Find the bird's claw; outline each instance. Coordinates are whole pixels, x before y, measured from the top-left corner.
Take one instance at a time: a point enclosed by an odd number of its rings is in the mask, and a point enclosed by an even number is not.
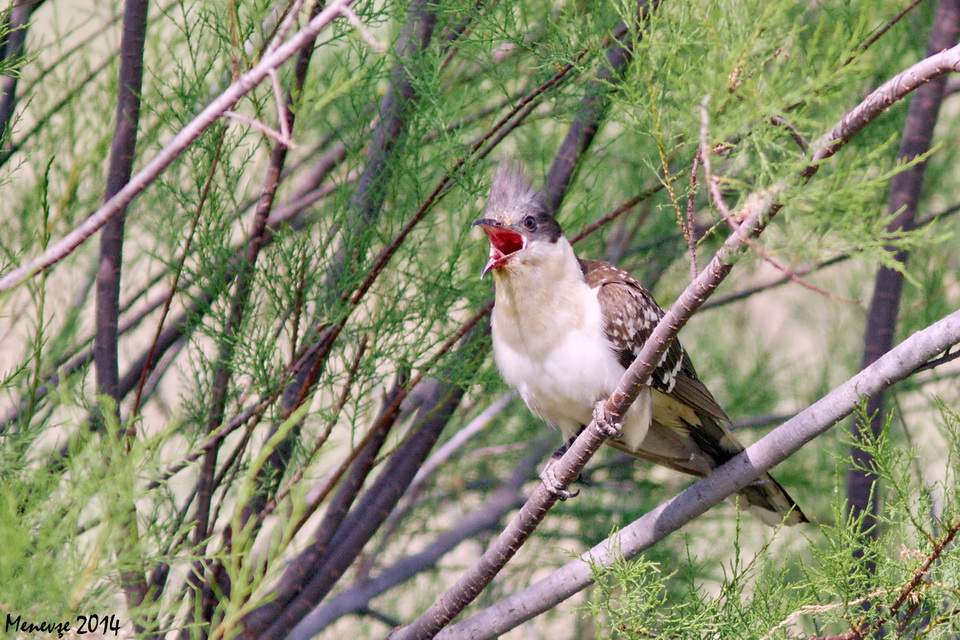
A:
[[[604,437],[618,439],[622,437],[622,432],[623,424],[622,419],[616,421],[606,410],[606,399],[601,399],[595,405],[593,411],[593,419],[597,425],[600,432]]]
[[[556,472],[556,464],[559,458],[550,458],[540,473],[540,478],[547,490],[561,501],[566,501],[567,499],[576,497],[580,492],[579,490],[571,492],[566,485],[562,484],[557,477]]]

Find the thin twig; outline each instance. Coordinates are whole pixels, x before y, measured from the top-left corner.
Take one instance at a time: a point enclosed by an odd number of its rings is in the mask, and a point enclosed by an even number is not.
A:
[[[682,226],[681,231],[688,248],[690,265],[691,280],[697,279],[698,273],[696,247],[696,240],[694,208],[697,192],[697,179],[700,166],[702,162],[703,144],[701,139],[701,145],[694,157],[693,165],[691,169],[690,182],[687,204],[687,211],[686,224]]]
[[[0,291],[8,290],[65,259],[123,209],[145,189],[205,131],[229,109],[267,77],[270,70],[276,68],[291,57],[339,16],[341,8],[351,4],[357,0],[332,0],[330,4],[315,18],[288,40],[262,59],[252,68],[241,76],[216,98],[209,103],[199,114],[176,134],[173,139],[128,182],[118,193],[71,231],[41,254],[0,278]]]
[[[701,118],[699,155],[703,157],[705,176],[712,200],[731,229],[738,230],[740,224],[732,216],[724,201],[718,185],[720,179],[712,174],[710,156],[711,152],[708,145],[709,115],[707,108],[710,96],[706,96],[700,106]],[[833,294],[802,279],[795,271],[785,268],[750,239],[745,237],[744,241],[750,249],[765,261],[784,274],[787,279],[834,301],[852,304],[860,304],[859,300],[848,299]],[[809,148],[806,142],[798,135],[801,148],[806,152]]]
[[[276,69],[272,69],[269,74],[280,126],[280,138],[274,138],[280,143],[292,150],[296,148],[292,143],[290,127],[286,114],[287,111],[279,76]],[[257,127],[257,123],[252,126]]]
[[[256,120],[242,114],[229,110],[223,111],[223,116],[243,123],[259,131],[276,142],[292,150],[296,149],[295,143],[290,139],[289,132],[278,131]],[[286,124],[282,124],[280,128],[286,128]],[[273,76],[276,72],[271,72]]]
[[[386,53],[388,48],[384,43],[377,39],[366,25],[350,7],[344,7],[341,12],[355,29],[359,32],[364,41],[379,53]]]
[[[806,154],[809,150],[809,144],[803,137],[786,119],[778,115],[774,115],[770,120],[771,123],[780,127],[787,131],[803,153]]]
[[[658,182],[657,185],[630,199],[622,203],[612,211],[593,223],[585,227],[570,239],[571,244],[575,244],[604,226],[608,224],[630,210],[638,204],[648,199],[664,188],[663,182]]]
[[[949,352],[949,351],[940,357],[930,361],[915,369],[914,373],[918,373],[923,371],[930,370],[948,363],[960,358],[960,351]]]
[[[868,39],[858,46],[854,53],[845,60],[842,66],[847,66],[851,63],[878,40],[904,17],[904,16],[925,0],[914,0],[895,16],[889,20],[880,28],[875,31]]]

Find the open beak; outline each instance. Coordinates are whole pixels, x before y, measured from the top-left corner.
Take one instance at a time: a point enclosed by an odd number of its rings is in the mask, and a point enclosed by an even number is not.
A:
[[[488,272],[501,266],[510,260],[515,253],[525,248],[527,243],[525,236],[512,230],[496,220],[490,219],[478,219],[473,222],[471,226],[480,226],[486,234],[490,243],[490,257],[481,274],[481,279],[486,276]]]

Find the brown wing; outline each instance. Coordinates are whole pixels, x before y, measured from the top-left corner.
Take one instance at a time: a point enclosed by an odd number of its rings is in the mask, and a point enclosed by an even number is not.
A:
[[[666,397],[660,404],[665,415],[658,416],[658,400],[654,398],[654,419],[647,436],[638,451],[627,451],[631,455],[701,477],[743,451],[743,446],[726,426],[731,421],[698,376],[689,357],[678,340],[674,340],[656,367],[651,378],[651,387]],[[606,321],[605,332],[621,365],[630,367],[664,313],[649,292],[627,273],[605,262],[580,260],[587,286],[598,289],[598,299]],[[739,493],[767,524],[776,525],[785,517],[787,524],[806,522],[806,518],[782,487],[767,473]],[[614,441],[613,447],[624,449]]]
[[[650,293],[629,274],[607,263],[588,260],[580,260],[586,283],[592,288],[598,288],[598,299],[606,321],[605,331],[622,366],[629,367],[634,361],[664,313]],[[708,390],[699,379],[689,358],[678,340],[674,340],[652,373],[651,386],[697,411],[701,411],[723,421],[730,421]]]

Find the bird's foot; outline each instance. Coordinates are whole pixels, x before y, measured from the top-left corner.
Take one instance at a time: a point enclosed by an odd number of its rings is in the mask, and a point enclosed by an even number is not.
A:
[[[556,459],[551,459],[544,467],[540,474],[540,478],[547,490],[561,501],[565,501],[570,498],[576,497],[580,492],[577,490],[571,492],[566,486],[560,482],[556,475]]]
[[[600,432],[604,437],[617,439],[622,437],[622,433],[623,423],[622,418],[616,419],[606,410],[606,399],[600,399],[595,405],[593,411],[593,419],[596,423]]]
[[[557,464],[575,439],[576,435],[553,453],[550,458],[544,466],[539,476],[545,487],[548,491],[562,501],[575,497],[579,494],[579,490],[571,492],[557,477]]]

